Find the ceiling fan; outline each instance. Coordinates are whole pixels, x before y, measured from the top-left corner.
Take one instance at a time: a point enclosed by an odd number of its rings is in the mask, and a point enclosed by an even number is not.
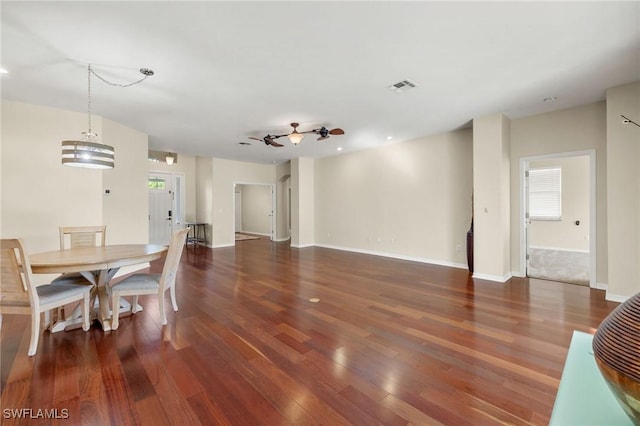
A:
[[[274,141],[274,140],[282,136],[273,136],[269,134],[262,138],[250,137],[249,138],[249,139],[261,141],[265,143],[266,145],[270,145],[276,147],[280,147],[285,146],[279,143]]]
[[[274,135],[267,134],[264,138],[248,137],[251,139],[261,141],[268,145],[276,147],[282,147],[283,145],[274,140],[286,136],[287,136],[291,142],[295,145],[299,144],[303,140],[304,134],[313,133],[320,136],[316,139],[319,141],[328,139],[332,135],[343,135],[345,131],[339,128],[329,129],[323,126],[323,127],[302,132],[298,132],[297,128],[299,124],[294,122],[290,124],[293,128],[293,130],[290,134]]]

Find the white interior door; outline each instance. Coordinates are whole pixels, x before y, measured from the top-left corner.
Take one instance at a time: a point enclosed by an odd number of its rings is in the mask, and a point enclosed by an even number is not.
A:
[[[151,244],[156,244],[167,245],[170,241],[173,229],[173,204],[172,175],[169,173],[150,173],[148,178],[149,190],[149,239]]]

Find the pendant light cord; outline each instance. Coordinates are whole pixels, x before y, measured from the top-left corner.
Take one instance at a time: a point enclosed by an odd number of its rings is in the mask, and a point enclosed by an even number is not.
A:
[[[91,72],[92,74],[91,64],[88,64],[88,97],[87,101],[88,105],[88,136],[92,135],[91,124]]]
[[[154,75],[154,72],[151,70],[146,68],[142,68],[138,71],[143,74],[143,77],[138,80],[128,83],[116,83],[108,81],[97,73],[89,66],[89,72],[94,75],[102,81],[107,84],[118,87],[123,87],[123,88],[132,86],[140,83],[147,79],[150,76]]]
[[[140,83],[147,79],[149,77],[154,75],[154,71],[150,69],[146,68],[142,68],[138,71],[144,75],[141,79],[128,83],[123,84],[110,82],[100,75],[93,70],[90,63],[88,65],[88,97],[87,101],[88,107],[88,136],[98,136],[93,134],[91,128],[91,76],[92,74],[107,84],[113,86],[126,88]]]

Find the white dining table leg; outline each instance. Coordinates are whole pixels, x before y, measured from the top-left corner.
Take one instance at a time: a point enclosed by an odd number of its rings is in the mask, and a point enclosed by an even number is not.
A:
[[[97,319],[101,324],[103,331],[111,331],[110,290],[109,283],[120,268],[114,268],[107,270],[103,270],[91,272],[84,272],[81,274],[96,286],[92,291],[91,296],[92,302],[97,299],[97,306],[92,303],[91,316],[90,320]],[[68,317],[58,321],[50,327],[51,333],[78,328],[82,326],[81,308],[79,305]],[[129,312],[131,307],[128,307]]]

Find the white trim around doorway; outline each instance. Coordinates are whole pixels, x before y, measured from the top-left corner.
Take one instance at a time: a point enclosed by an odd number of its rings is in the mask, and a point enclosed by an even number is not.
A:
[[[596,224],[597,222],[596,211],[597,202],[596,197],[596,153],[594,149],[588,150],[558,153],[537,156],[523,157],[519,161],[519,187],[520,191],[519,210],[519,272],[522,277],[526,277],[526,245],[525,226],[526,202],[525,173],[529,168],[529,163],[537,161],[580,156],[589,156],[589,173],[590,177],[589,188],[589,221],[590,225],[589,230],[589,286],[592,288],[601,288],[601,285],[597,284],[597,229]]]

